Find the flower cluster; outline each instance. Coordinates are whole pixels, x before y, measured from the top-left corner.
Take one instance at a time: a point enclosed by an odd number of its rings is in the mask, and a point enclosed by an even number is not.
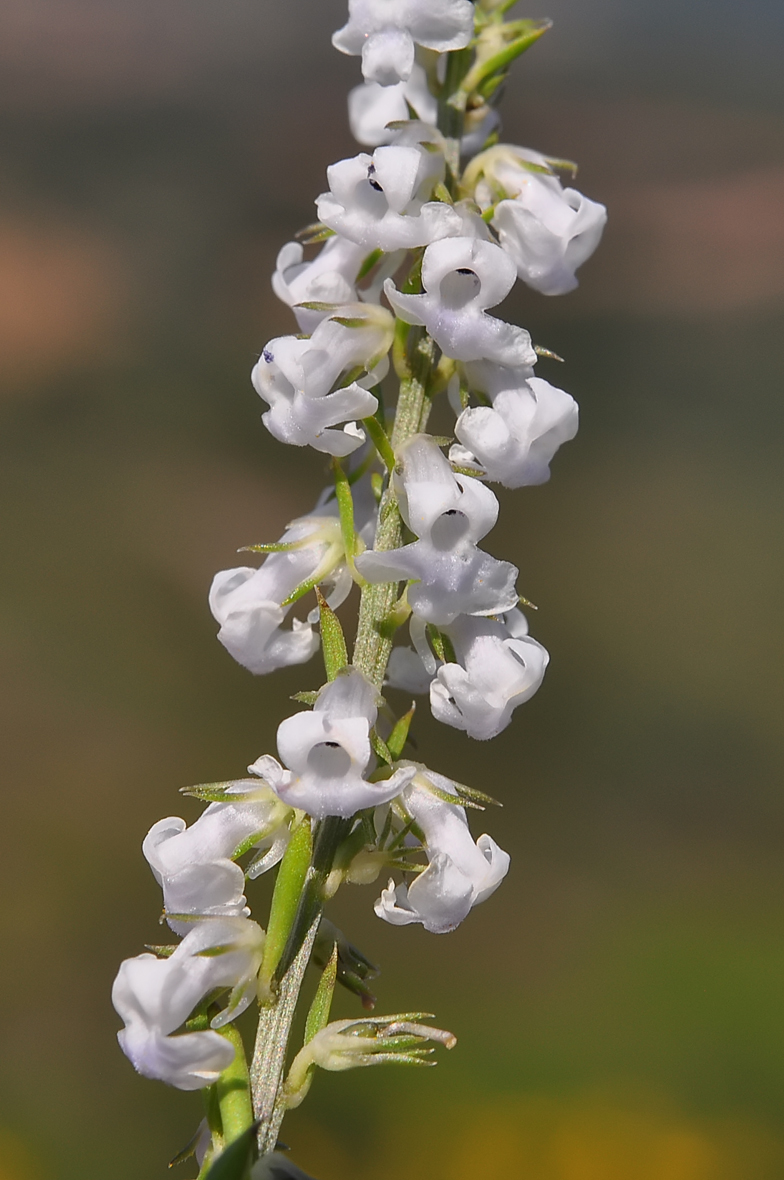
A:
[[[307,662],[322,648],[327,681],[296,696],[302,707],[277,725],[276,753],[256,756],[245,779],[190,789],[209,806],[193,824],[171,817],[153,825],[142,848],[163,893],[163,918],[181,942],[123,962],[112,998],[125,1023],[119,1042],[139,1072],[188,1090],[212,1085],[235,1058],[235,1045],[221,1030],[256,997],[269,1006],[298,953],[309,955],[324,906],[344,882],[382,885],[374,913],[394,926],[418,923],[433,934],[452,931],[505,879],[510,859],[490,835],[472,836],[466,814],[496,801],[405,756],[412,709],[397,717],[385,690],[426,693],[435,719],[483,742],[497,736],[542,683],[549,654],[528,632],[515,566],[481,547],[500,515],[493,483],[513,490],[546,482],[555,453],[578,431],[578,407],[571,395],[535,373],[541,354],[528,331],[494,314],[519,279],[543,295],[560,295],[577,286],[576,271],[600,242],[605,208],[562,184],[558,172],[573,167],[536,151],[499,143],[497,102],[511,62],[544,32],[547,22],[505,20],[506,0],[349,0],[349,21],[332,38],[339,51],[361,57],[363,81],[349,96],[350,127],[365,150],[331,165],[316,206],[317,222],[278,252],[272,290],[295,314],[297,332],[267,341],[251,374],[267,431],[280,442],[329,456],[334,479],[308,514],[292,521],[278,541],[246,546],[262,563],[219,571],[208,595],[220,642],[239,664],[256,675]],[[270,1105],[256,1095],[260,1118],[302,1101],[316,1064],[331,1071],[390,1059],[417,1063],[427,1038],[451,1046],[453,1039],[410,1016],[326,1023],[336,980],[373,1002],[363,982],[372,967],[337,931],[319,961],[324,970],[300,1052]],[[279,866],[267,934],[249,917],[247,882]],[[357,586],[360,594],[359,628],[351,658],[336,613]],[[427,433],[428,412],[437,396],[455,413],[450,438]],[[276,1135],[274,1120],[260,1133],[271,1153]],[[393,371],[400,382],[396,403],[387,379]]]

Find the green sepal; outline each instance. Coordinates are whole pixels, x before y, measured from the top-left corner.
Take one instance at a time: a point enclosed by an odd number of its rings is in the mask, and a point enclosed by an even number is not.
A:
[[[224,954],[233,952],[238,949],[236,942],[231,942],[208,947],[196,952],[194,957],[202,957],[207,958],[218,957]]]
[[[288,552],[301,546],[299,542],[280,543],[262,544],[255,544],[243,546],[237,549],[238,553],[245,552],[262,553],[269,554],[267,553]]]
[[[421,248],[417,253],[411,269],[401,286],[401,293],[414,294],[420,293],[422,289],[421,276],[424,253],[424,248]]]
[[[320,626],[323,658],[328,681],[334,681],[337,676],[348,664],[348,656],[346,642],[341,625],[335,613],[329,606],[318,588],[316,588],[320,618]]]
[[[563,363],[565,363],[563,358],[556,353],[550,350],[540,346],[534,346],[534,350],[537,356],[557,361]]]
[[[338,311],[341,305],[333,303],[318,301],[306,301],[294,305],[295,307],[320,312],[331,312]]]
[[[367,320],[362,317],[352,317],[336,316],[334,315],[330,317],[331,322],[335,322],[349,329],[357,329],[367,327]]]
[[[179,1164],[194,1156],[202,1133],[202,1124],[200,1124],[191,1138],[181,1150],[169,1161],[168,1165],[169,1169]]]
[[[427,624],[427,634],[431,645],[437,657],[444,663],[453,661],[448,661],[445,652],[444,637],[438,629],[432,624]]]
[[[323,971],[307,1016],[304,1035],[304,1043],[306,1044],[327,1025],[337,977],[338,953],[338,946],[336,941],[333,946],[332,953]]]
[[[432,624],[427,624],[427,634],[436,656],[444,663],[457,663],[457,657],[452,643],[448,635],[442,632]]]
[[[320,579],[310,578],[299,584],[282,602],[280,606],[289,606],[295,603],[306,594],[315,589]]]
[[[538,606],[523,596],[518,596],[518,603],[522,606],[535,611],[538,611]]]
[[[302,242],[306,245],[326,240],[331,236],[335,236],[335,232],[324,225],[320,222],[316,222],[304,227],[294,234],[295,239]]]
[[[459,474],[476,478],[485,474],[483,470],[478,467],[474,468],[469,467],[453,463],[450,464],[452,470],[455,474]]]
[[[370,732],[370,740],[374,751],[390,768],[393,764],[394,760],[390,751],[386,743],[373,727]]]
[[[301,703],[312,707],[316,703],[319,694],[317,690],[308,690],[294,693],[289,699],[298,703]]]
[[[387,741],[387,746],[390,754],[394,760],[400,759],[407,741],[410,727],[416,708],[416,703],[412,702],[411,708],[395,724]]]
[[[430,438],[439,448],[442,448],[451,445],[454,441],[453,436],[431,435]]]
[[[257,1132],[260,1121],[256,1121],[249,1127],[212,1162],[203,1180],[250,1180],[251,1169],[258,1157]]]
[[[384,251],[379,248],[370,253],[364,260],[360,267],[356,277],[356,282],[360,281],[367,276],[384,255]]]
[[[222,782],[203,784],[180,788],[178,793],[195,798],[203,802],[218,802],[237,801],[238,796],[226,789],[233,785],[236,780],[229,780]]]
[[[271,982],[284,950],[297,913],[300,899],[310,865],[313,845],[310,819],[306,815],[294,829],[278,870],[270,911],[267,933],[259,976],[260,992],[269,991]]]
[[[484,810],[484,804],[478,802],[458,792],[452,793],[441,789],[424,776],[422,775],[427,791],[432,794],[441,801],[454,805],[467,807],[473,809]]]
[[[545,159],[550,168],[557,171],[565,171],[571,173],[572,178],[576,177],[579,170],[579,166],[575,161],[547,156]]]
[[[336,380],[332,392],[350,385],[357,381],[366,371],[370,371],[373,367],[372,362],[369,361],[367,366],[363,365],[358,365],[342,373]],[[330,318],[334,320],[335,316]]]
[[[489,806],[504,807],[503,803],[491,796],[474,788],[469,787],[464,784],[452,781],[455,787],[461,800],[473,801],[473,806],[478,806],[483,808]]]
[[[171,956],[179,944],[144,944],[146,949],[154,954],[161,959],[165,959]]]
[[[446,187],[443,182],[439,182],[436,186],[433,193],[433,199],[451,205],[455,203],[449,191]]]
[[[371,489],[376,500],[378,503],[380,501],[383,491],[383,478],[380,473],[376,472],[371,474]]]

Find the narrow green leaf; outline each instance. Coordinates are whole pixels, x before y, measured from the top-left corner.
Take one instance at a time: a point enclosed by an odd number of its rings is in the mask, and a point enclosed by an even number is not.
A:
[[[203,1180],[249,1180],[252,1166],[258,1157],[256,1134],[259,1123],[255,1121],[243,1134],[227,1147],[213,1162]]]
[[[514,27],[520,34],[509,44],[488,59],[476,62],[466,75],[460,88],[450,101],[451,105],[464,108],[469,95],[480,87],[484,81],[500,71],[506,70],[516,58],[529,48],[546,32],[552,27],[552,21],[546,18],[514,22]]]
[[[310,820],[306,815],[295,829],[279,868],[273,894],[261,968],[259,973],[260,987],[268,989],[284,949],[293,924],[310,864],[312,852],[312,838]]]
[[[348,665],[348,656],[346,643],[341,625],[336,615],[329,606],[318,588],[316,592],[319,606],[322,649],[324,663],[328,681],[333,681],[342,669]]]
[[[367,431],[382,461],[390,472],[394,471],[395,463],[395,457],[388,437],[384,429],[375,417],[369,417],[362,420],[363,424]]]
[[[332,464],[335,483],[335,490],[339,513],[341,532],[347,560],[351,566],[356,550],[356,539],[354,525],[354,508],[352,491],[346,474],[338,458],[333,458]]]
[[[335,941],[331,956],[321,975],[318,986],[307,1016],[304,1037],[305,1044],[311,1041],[315,1035],[327,1025],[337,977],[338,953],[338,945]]]
[[[416,703],[412,702],[411,708],[395,724],[387,741],[387,747],[392,757],[395,761],[401,757],[406,743],[408,739],[409,729],[415,713],[416,707]]]
[[[369,273],[383,256],[384,252],[379,248],[370,253],[363,261],[356,277],[356,282],[360,281],[369,274]]]
[[[377,756],[383,760],[387,765],[392,766],[394,760],[389,750],[387,745],[375,729],[371,729],[370,734],[371,744]]]

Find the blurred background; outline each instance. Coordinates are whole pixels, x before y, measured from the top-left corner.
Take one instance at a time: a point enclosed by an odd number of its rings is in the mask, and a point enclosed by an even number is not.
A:
[[[295,1159],[321,1180],[478,1180],[773,1180],[784,1175],[784,977],[781,492],[784,271],[784,9],[778,1],[550,0],[555,27],[515,68],[504,106],[504,139],[580,161],[579,188],[611,208],[606,238],[574,294],[550,300],[521,289],[508,312],[568,363],[539,366],[581,402],[581,434],[557,457],[550,485],[507,495],[490,550],[520,565],[522,592],[540,606],[531,629],[553,654],[544,687],[491,746],[439,727],[420,709],[419,747],[431,765],[504,799],[504,811],[479,818],[514,858],[505,886],[449,937],[385,926],[372,915],[373,889],[344,889],[332,917],[381,968],[378,1012],[428,1009],[461,1040],[435,1071],[370,1070],[318,1077],[309,1101],[284,1127]],[[2,948],[0,1180],[157,1180],[201,1117],[199,1099],[138,1078],[117,1048],[109,990],[120,959],[159,939],[159,894],[138,847],[150,824],[165,814],[197,815],[177,787],[234,776],[272,744],[290,692],[319,685],[317,664],[254,680],[217,643],[205,596],[214,571],[237,563],[237,546],[276,538],[287,520],[309,509],[324,477],[318,457],[278,446],[264,431],[247,373],[265,341],[294,325],[268,285],[277,249],[311,219],[327,163],[356,152],[346,127],[345,92],[359,80],[358,62],[333,52],[328,35],[346,19],[339,0],[6,0],[0,11],[0,317],[3,715]],[[249,896],[261,917],[270,883],[260,881]]]

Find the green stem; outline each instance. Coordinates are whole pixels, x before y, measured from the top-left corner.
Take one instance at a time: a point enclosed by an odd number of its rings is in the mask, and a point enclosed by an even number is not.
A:
[[[352,663],[380,688],[382,684],[391,650],[394,631],[392,620],[393,608],[398,598],[398,582],[365,586],[361,593],[357,634]],[[432,339],[420,328],[410,328],[408,335],[405,363],[406,375],[402,378],[391,442],[394,451],[411,437],[425,429],[431,408],[431,399],[427,391],[433,367],[435,349]],[[403,540],[402,523],[393,488],[389,485],[380,503],[374,547],[375,551],[385,551],[400,547]]]
[[[224,1148],[228,1146],[252,1125],[253,1117],[249,1074],[243,1041],[239,1031],[232,1023],[221,1029],[221,1034],[232,1044],[235,1050],[234,1061],[220,1076],[215,1086],[216,1095],[219,1107]]]
[[[471,65],[472,50],[469,48],[448,53],[445,78],[438,102],[438,128],[446,138],[445,156],[452,182],[450,187],[450,177],[446,178],[448,185],[455,196],[459,176],[460,142],[463,132],[465,104],[456,105],[449,100],[460,91],[461,84]]]

